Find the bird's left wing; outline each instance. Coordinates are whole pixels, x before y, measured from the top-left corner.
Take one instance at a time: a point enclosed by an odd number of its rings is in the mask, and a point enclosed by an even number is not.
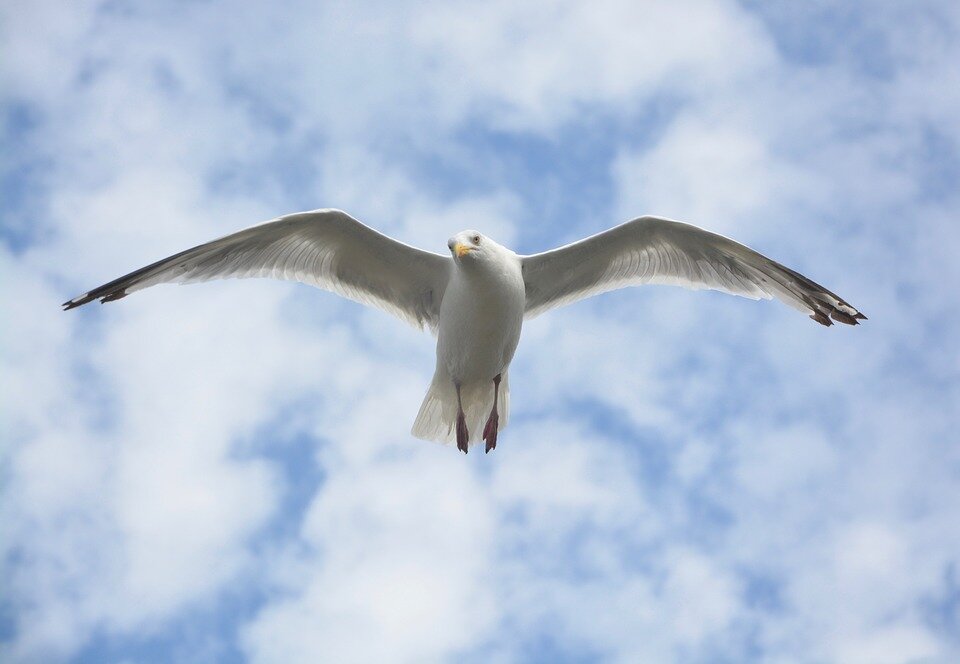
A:
[[[102,303],[119,299],[134,291],[162,283],[190,283],[223,278],[260,277],[300,281],[385,310],[418,327],[437,328],[440,305],[452,266],[451,258],[413,248],[379,233],[339,210],[319,210],[288,215],[246,229],[171,256],[112,281],[64,303],[65,310],[99,299]]]
[[[547,252],[521,257],[526,293],[526,317],[533,317],[546,310],[596,294],[627,286],[648,283],[673,284],[695,289],[712,289],[756,299],[774,297],[801,311],[823,325],[831,325],[833,320],[853,325],[866,317],[853,307],[815,282],[737,242],[688,224],[647,215],[578,242]]]

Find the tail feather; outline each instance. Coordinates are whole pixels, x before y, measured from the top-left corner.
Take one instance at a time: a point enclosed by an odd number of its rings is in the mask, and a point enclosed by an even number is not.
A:
[[[416,438],[444,443],[451,443],[455,441],[455,429],[457,413],[457,396],[453,381],[448,377],[437,371],[424,398],[411,432]],[[467,425],[470,435],[469,442],[471,446],[481,440],[482,431],[493,405],[493,380],[476,383],[468,383],[461,386],[461,398]],[[499,430],[503,430],[507,425],[509,417],[509,387],[508,374],[504,371],[498,393]]]

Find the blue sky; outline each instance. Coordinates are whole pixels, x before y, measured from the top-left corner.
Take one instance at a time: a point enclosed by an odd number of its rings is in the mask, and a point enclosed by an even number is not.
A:
[[[16,662],[285,662],[348,661],[584,662],[952,662],[960,658],[960,421],[960,307],[953,285],[960,282],[960,12],[952,2],[777,3],[720,1],[555,3],[200,3],[58,2],[7,2],[2,10],[0,254],[5,310],[0,362],[3,403],[0,659]],[[456,230],[476,228],[524,254],[550,248],[646,213],[681,219],[739,239],[838,292],[871,317],[860,328],[824,329],[783,305],[665,287],[634,288],[585,301],[527,322],[511,374],[512,418],[494,455],[464,455],[407,434],[433,370],[433,339],[385,315],[302,285],[253,281],[149,289],[114,305],[61,313],[66,298],[180,249],[285,212],[338,206],[386,233],[438,253]]]

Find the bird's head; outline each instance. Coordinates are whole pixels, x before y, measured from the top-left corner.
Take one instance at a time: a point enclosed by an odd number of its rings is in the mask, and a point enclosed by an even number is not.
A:
[[[488,246],[493,243],[477,231],[471,230],[466,230],[460,232],[452,237],[448,242],[449,247],[455,260],[459,261],[466,260],[475,260],[481,258],[487,254]]]

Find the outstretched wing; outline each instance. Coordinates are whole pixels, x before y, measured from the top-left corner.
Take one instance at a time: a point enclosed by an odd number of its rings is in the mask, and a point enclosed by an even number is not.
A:
[[[161,283],[190,283],[225,278],[263,277],[300,281],[385,310],[419,327],[437,328],[440,305],[452,266],[451,258],[413,248],[377,232],[339,210],[318,210],[287,215],[181,252],[128,274],[64,303],[65,310],[99,299],[102,303],[117,300],[135,291]]]
[[[693,289],[712,289],[756,299],[774,297],[799,310],[810,314],[811,318],[824,325],[832,325],[833,320],[852,325],[867,318],[835,294],[800,274],[734,241],[691,225],[661,218],[646,216],[561,248],[521,258],[526,289],[526,316],[532,317],[552,308],[617,288],[648,283],[678,285]]]

